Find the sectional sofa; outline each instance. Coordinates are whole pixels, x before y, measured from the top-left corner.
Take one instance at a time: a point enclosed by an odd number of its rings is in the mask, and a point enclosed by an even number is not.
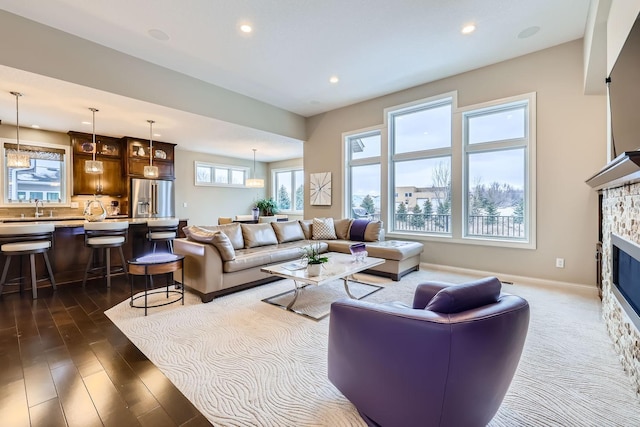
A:
[[[417,242],[381,241],[382,225],[381,221],[367,221],[346,219],[316,218],[311,220],[246,224],[237,223],[214,226],[190,226],[182,228],[188,237],[174,240],[174,253],[185,255],[185,285],[200,295],[203,302],[208,302],[217,296],[281,279],[260,270],[265,266],[297,259],[301,257],[304,248],[316,243],[322,253],[327,251],[349,253],[351,244],[363,241],[370,256],[386,259],[384,263],[366,272],[390,277],[397,281],[405,274],[418,269],[423,245]]]

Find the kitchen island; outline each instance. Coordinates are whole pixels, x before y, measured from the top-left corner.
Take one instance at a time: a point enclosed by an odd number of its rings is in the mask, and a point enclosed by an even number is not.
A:
[[[49,256],[57,285],[81,282],[87,262],[91,253],[90,249],[85,247],[84,236],[84,225],[86,221],[80,217],[45,217],[37,220],[30,218],[0,217],[0,222],[17,224],[23,222],[36,223],[53,223],[55,227],[53,245],[49,252]],[[146,240],[148,218],[120,218],[105,219],[105,221],[129,222],[129,226],[127,240],[123,247],[124,256],[126,260],[136,258],[151,253],[151,244]],[[22,274],[19,274],[20,263],[12,263],[8,277],[28,276],[28,263],[24,263]],[[178,227],[178,237],[184,237],[182,230],[188,223],[188,219],[180,219]],[[45,266],[41,259],[37,259],[37,274],[40,278],[44,274]],[[119,266],[121,262],[118,256],[112,256],[112,262],[113,266]],[[0,254],[0,263],[4,266],[5,256]],[[100,258],[97,262],[103,261]]]

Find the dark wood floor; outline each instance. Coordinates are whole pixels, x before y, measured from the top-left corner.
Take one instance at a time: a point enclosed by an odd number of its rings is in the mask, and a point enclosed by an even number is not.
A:
[[[7,287],[0,300],[0,426],[118,426],[206,426],[211,425],[168,379],[127,338],[102,312],[130,297],[130,287],[123,275],[113,279],[111,290],[98,280],[88,282],[86,289],[73,285],[59,286],[55,292],[49,287],[39,288],[37,301],[32,299],[31,292],[9,293]]]

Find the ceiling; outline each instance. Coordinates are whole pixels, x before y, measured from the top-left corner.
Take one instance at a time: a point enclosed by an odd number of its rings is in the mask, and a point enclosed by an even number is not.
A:
[[[589,9],[589,0],[395,0],[243,0],[190,0],[186,2],[171,0],[49,0],[37,3],[21,0],[0,0],[0,9],[306,117],[509,59],[583,37]],[[3,66],[0,57],[0,118],[4,123],[15,124],[15,99],[7,92],[17,89],[25,94],[20,100],[20,122],[23,127],[37,124],[43,129],[65,132],[71,130],[91,132],[91,125],[81,125],[82,121],[92,121],[88,107],[97,106],[102,110],[95,115],[97,134],[149,137],[147,119],[153,118],[161,140],[180,144],[189,141],[190,150],[250,159],[256,147],[258,161],[274,161],[303,156],[301,141],[191,113],[177,110]],[[477,26],[475,32],[464,36],[460,29],[471,22]],[[77,105],[82,101],[88,110],[66,110],[64,106]],[[240,31],[240,24],[251,24],[253,31],[247,34]],[[329,83],[331,75],[340,78],[337,83]]]

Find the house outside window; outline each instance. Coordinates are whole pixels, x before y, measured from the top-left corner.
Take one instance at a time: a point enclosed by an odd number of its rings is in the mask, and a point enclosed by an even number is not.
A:
[[[389,134],[391,173],[391,187],[396,195],[393,204],[395,208],[391,215],[390,231],[420,233],[442,235],[451,235],[451,173],[453,96],[445,95],[388,110],[387,115]]]
[[[302,213],[304,209],[304,172],[302,168],[288,168],[284,169],[274,169],[272,172],[272,181],[273,183],[272,194],[275,194],[275,198],[279,212],[288,213]]]
[[[19,151],[28,153],[30,157],[30,168],[20,168],[4,167],[3,200],[3,206],[13,206],[17,203],[35,203],[35,199],[42,200],[48,205],[61,205],[69,203],[70,174],[67,165],[70,159],[69,148],[52,144],[42,143],[21,142]],[[11,142],[2,142],[3,153],[2,160],[6,166],[7,153],[17,150],[17,145]]]

